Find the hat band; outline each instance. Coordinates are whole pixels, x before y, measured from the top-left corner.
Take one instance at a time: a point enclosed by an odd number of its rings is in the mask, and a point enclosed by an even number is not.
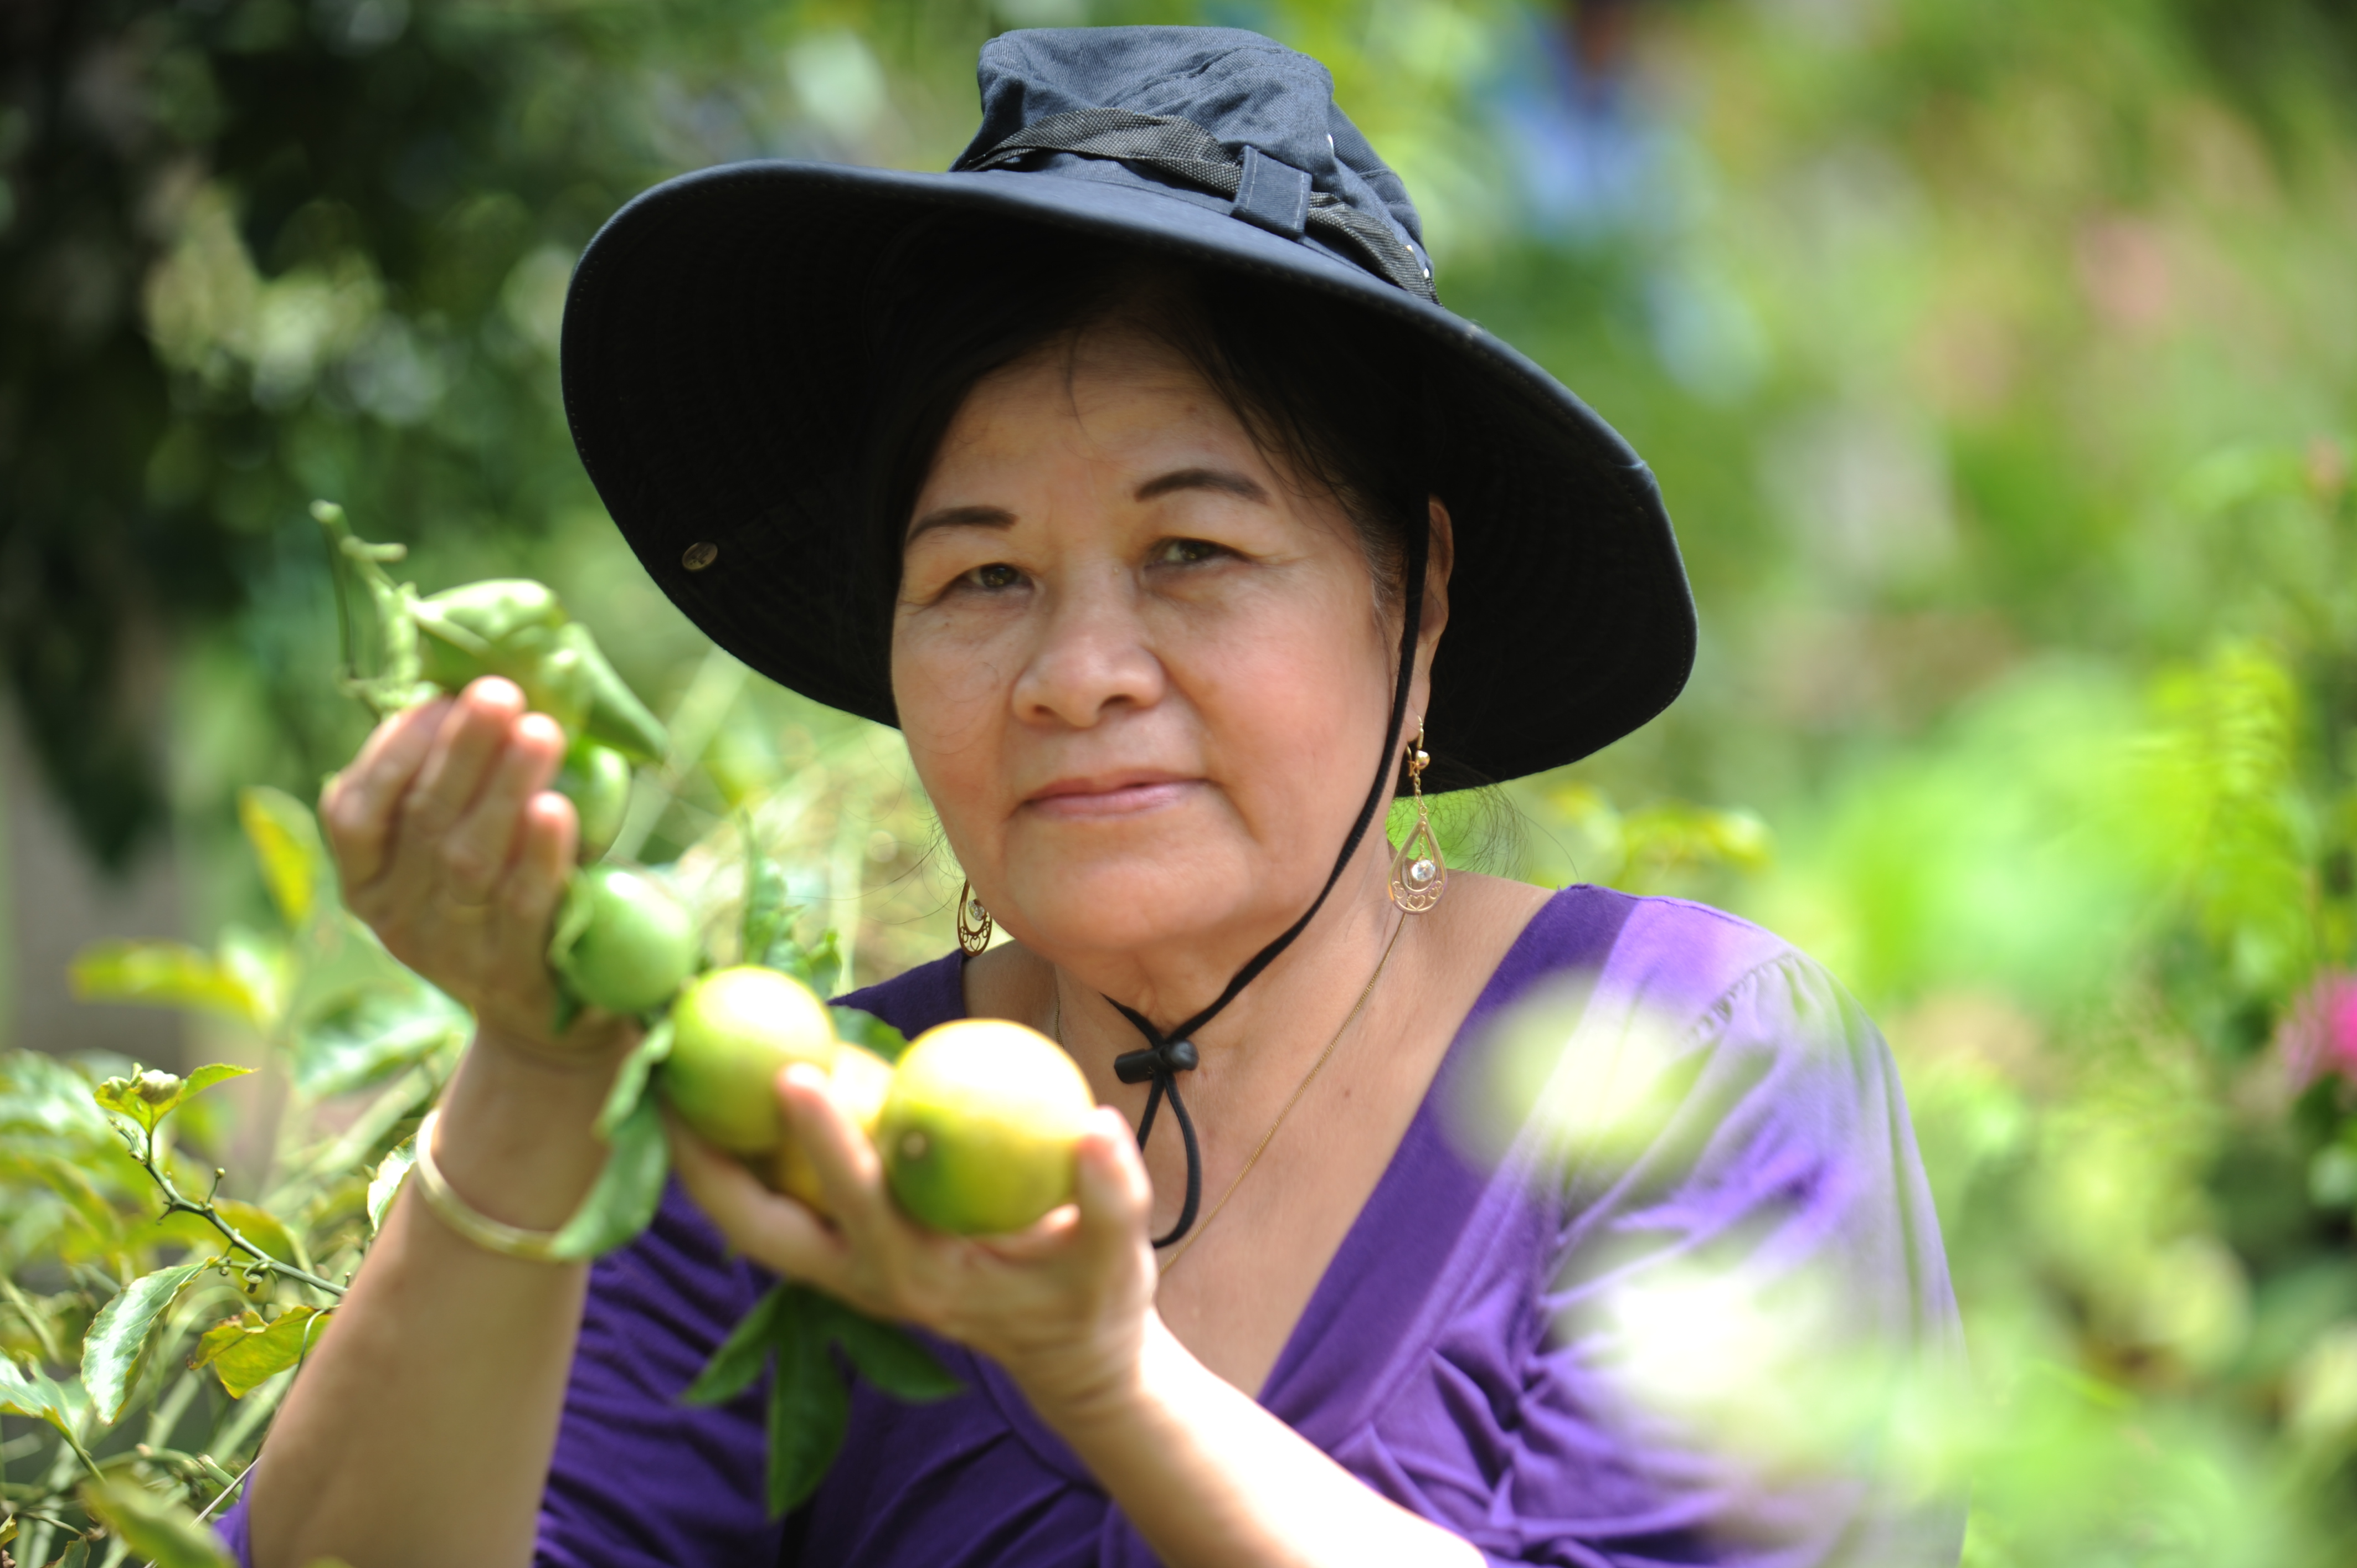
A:
[[[1306,181],[1308,177],[1251,147],[1250,188],[1247,159],[1231,156],[1211,133],[1189,119],[1103,108],[1069,112],[1037,122],[981,154],[960,160],[952,172],[971,172],[1009,166],[1034,154],[1064,153],[1134,165],[1230,198],[1236,216],[1282,234],[1287,231],[1277,208],[1262,192],[1269,165]],[[1329,243],[1357,252],[1382,279],[1427,302],[1438,303],[1427,264],[1381,220],[1352,207],[1333,193],[1309,191],[1304,211],[1292,200],[1300,226],[1286,236],[1295,238],[1304,230]]]

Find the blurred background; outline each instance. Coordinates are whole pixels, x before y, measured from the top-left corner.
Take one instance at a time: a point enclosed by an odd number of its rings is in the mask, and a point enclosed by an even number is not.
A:
[[[1423,206],[1443,300],[1534,355],[1619,426],[1656,467],[1689,555],[1705,636],[1694,686],[1670,714],[1599,757],[1443,811],[1459,860],[1550,884],[1581,880],[1706,898],[1767,923],[1823,958],[1880,1018],[1900,1059],[1964,1302],[1983,1418],[1960,1437],[1975,1487],[1970,1564],[2357,1563],[2357,975],[2351,974],[2357,706],[2357,10],[2340,0],[7,0],[0,28],[0,1047],[191,1061],[178,1014],[74,1000],[68,965],[101,937],[212,940],[270,914],[239,834],[237,790],[269,783],[307,800],[367,725],[335,684],[334,611],[311,499],[339,500],[365,537],[407,542],[421,587],[509,575],[551,581],[674,729],[672,762],[641,783],[629,835],[641,859],[669,861],[747,809],[786,845],[793,891],[868,980],[946,949],[956,882],[894,735],[813,707],[715,654],[651,587],[614,533],[571,452],[554,352],[567,269],[602,220],[636,191],[682,169],[760,155],[942,168],[973,129],[974,49],[1004,27],[1154,20],[1245,25],[1313,53]]]

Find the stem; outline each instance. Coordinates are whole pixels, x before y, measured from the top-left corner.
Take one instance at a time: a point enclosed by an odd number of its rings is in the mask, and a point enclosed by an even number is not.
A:
[[[250,1462],[241,1473],[217,1494],[210,1503],[196,1516],[199,1522],[209,1518],[218,1507],[242,1486],[251,1475],[258,1461],[258,1457]]]
[[[166,1214],[183,1212],[199,1216],[219,1231],[234,1247],[248,1255],[253,1262],[284,1278],[291,1279],[339,1300],[347,1290],[303,1269],[277,1260],[251,1241],[220,1214],[210,1201],[198,1202],[186,1197],[157,1165],[154,1156],[154,1132],[150,1128],[143,1143],[135,1143],[126,1132],[125,1140],[136,1160],[163,1194]]]
[[[46,1360],[62,1366],[66,1360],[45,1318],[37,1314],[11,1275],[0,1270],[0,1289],[38,1340]]]

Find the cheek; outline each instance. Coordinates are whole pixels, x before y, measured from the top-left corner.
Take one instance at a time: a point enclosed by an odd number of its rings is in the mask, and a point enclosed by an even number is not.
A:
[[[1234,618],[1200,649],[1190,693],[1204,716],[1213,759],[1243,811],[1275,828],[1314,827],[1320,842],[1338,799],[1361,800],[1372,776],[1394,675],[1386,645],[1361,583],[1346,580],[1287,605],[1281,613]]]
[[[970,629],[920,622],[897,625],[892,640],[891,671],[896,706],[913,766],[953,844],[963,854],[970,845],[972,823],[983,819],[1000,770],[1009,673],[1004,655]]]

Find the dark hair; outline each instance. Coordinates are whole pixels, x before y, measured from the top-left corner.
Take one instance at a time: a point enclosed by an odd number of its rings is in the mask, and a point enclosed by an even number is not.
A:
[[[1237,414],[1257,443],[1303,480],[1329,489],[1355,527],[1383,606],[1395,608],[1404,587],[1410,531],[1425,529],[1432,478],[1426,457],[1422,351],[1407,336],[1365,309],[1289,285],[1187,263],[1107,240],[1001,219],[946,214],[912,226],[887,254],[872,279],[862,499],[869,622],[880,630],[886,658],[906,527],[949,423],[977,381],[1039,348],[1093,326],[1115,322],[1141,328],[1180,351]]]

